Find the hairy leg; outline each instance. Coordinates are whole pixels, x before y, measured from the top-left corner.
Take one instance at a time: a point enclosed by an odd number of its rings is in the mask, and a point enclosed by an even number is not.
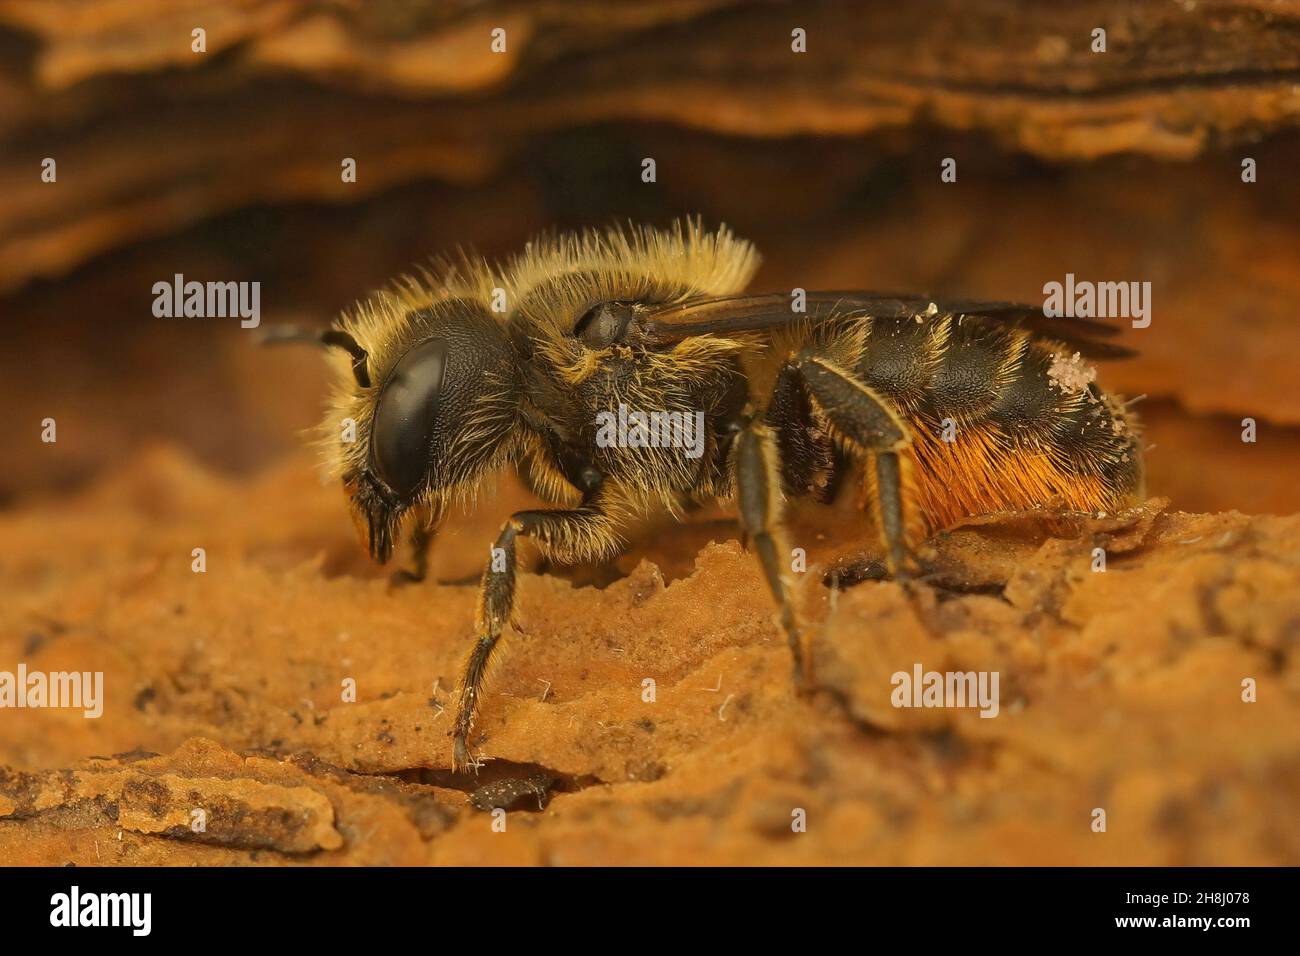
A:
[[[512,619],[517,577],[516,539],[520,536],[530,537],[545,557],[565,562],[584,557],[602,557],[612,553],[617,543],[613,521],[604,506],[605,497],[594,491],[577,508],[558,510],[533,510],[514,513],[504,525],[493,547],[490,560],[482,578],[475,625],[479,636],[467,660],[462,678],[455,692],[456,712],[453,728],[453,767],[459,770],[469,768],[468,740],[493,656],[505,626]]]
[[[814,405],[826,422],[855,454],[866,462],[872,473],[877,520],[885,550],[886,564],[891,575],[904,575],[907,555],[905,515],[910,507],[902,478],[902,461],[900,455],[911,443],[911,436],[902,418],[885,399],[854,375],[812,350],[805,350],[794,361],[807,386]]]
[[[741,527],[756,552],[769,587],[780,609],[781,623],[791,649],[796,684],[802,687],[811,687],[810,658],[806,653],[786,571],[789,553],[781,526],[781,496],[779,451],[772,430],[751,419],[739,430],[734,453],[735,483]]]
[[[389,582],[394,586],[421,582],[427,577],[429,552],[445,513],[445,509],[438,503],[425,508],[412,520],[408,537],[411,556],[411,567],[399,569],[393,572]]]

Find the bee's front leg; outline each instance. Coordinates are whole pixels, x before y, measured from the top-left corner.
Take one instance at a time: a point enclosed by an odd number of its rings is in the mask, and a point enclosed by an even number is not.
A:
[[[430,550],[444,515],[444,509],[440,502],[422,508],[413,518],[408,536],[411,555],[411,567],[398,569],[390,577],[390,584],[395,587],[422,582],[427,576]]]
[[[532,538],[544,556],[562,563],[585,559],[601,559],[609,556],[618,546],[611,518],[602,506],[603,499],[599,492],[592,492],[580,507],[565,510],[517,512],[506,522],[492,550],[491,558],[482,578],[476,620],[479,637],[467,661],[462,679],[454,695],[457,702],[453,731],[453,768],[459,770],[470,768],[468,738],[477,712],[490,661],[505,626],[512,618],[516,585],[516,539],[522,535]]]

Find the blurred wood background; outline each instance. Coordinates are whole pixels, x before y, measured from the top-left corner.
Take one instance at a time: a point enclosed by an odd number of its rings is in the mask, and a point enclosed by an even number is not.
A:
[[[320,407],[319,359],[310,353],[257,353],[235,323],[154,319],[149,287],[171,276],[262,281],[265,320],[325,321],[340,308],[431,254],[461,243],[504,255],[541,229],[699,214],[756,240],[766,259],[759,286],[910,288],[937,293],[1040,301],[1047,280],[1152,281],[1153,326],[1126,334],[1142,358],[1103,369],[1104,382],[1147,399],[1152,487],[1186,509],[1294,512],[1300,400],[1292,358],[1300,347],[1300,1],[1074,2],[742,3],[723,0],[653,0],[643,3],[236,0],[0,0],[0,310],[9,339],[0,394],[25,445],[31,422],[52,413],[76,440],[56,455],[21,455],[0,481],[4,497],[72,486],[151,442],[175,442],[222,470],[251,470],[291,447]],[[1257,445],[1239,441],[1244,416],[1261,422]],[[957,159],[957,183],[940,182],[940,161]],[[656,158],[657,182],[641,182],[642,158]],[[357,182],[342,182],[339,163],[357,160]],[[58,182],[41,181],[44,158],[57,160]],[[806,31],[807,53],[791,51],[792,30]],[[1256,160],[1258,182],[1242,182],[1241,163]],[[206,30],[206,53],[192,52],[193,29]],[[1096,28],[1106,30],[1106,52],[1092,51]],[[505,52],[492,52],[495,29],[505,30]]]

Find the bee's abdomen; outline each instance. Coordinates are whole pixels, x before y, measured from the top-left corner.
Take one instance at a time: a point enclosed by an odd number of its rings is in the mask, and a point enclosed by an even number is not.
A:
[[[904,318],[900,319],[874,319],[871,325],[866,348],[857,370],[866,382],[879,393],[902,405],[912,404],[923,399],[932,386],[936,366],[942,359],[942,344],[932,325]]]
[[[961,423],[983,420],[1006,399],[1008,390],[1014,383],[1014,367],[1026,343],[1006,330],[973,321],[951,320],[945,330],[942,326],[926,345],[935,352],[935,358],[924,360],[933,370],[923,396],[923,405],[938,419],[950,418]]]
[[[1077,401],[1070,399],[1051,381],[1050,374],[1054,357],[1051,352],[1032,343],[1026,343],[1023,353],[998,388],[995,402],[986,412],[984,418],[1010,436],[1019,444],[1036,444],[1053,445],[1060,433],[1058,429],[1062,412]]]
[[[979,422],[995,415],[1006,420],[1033,418],[1042,396],[1035,391],[1033,378],[1020,376],[1020,365],[1028,346],[1027,336],[997,325],[968,318],[944,317],[930,321],[907,319],[874,320],[858,370],[869,386],[904,409],[964,424]]]
[[[1016,329],[975,318],[946,316],[922,323],[909,319],[874,321],[858,371],[866,383],[912,418],[964,428],[979,428],[996,433],[1012,445],[1042,451],[1082,465],[1105,448],[1114,446],[1123,429],[1117,426],[1112,405],[1090,379],[1091,368],[1080,361],[1068,358],[1062,348]]]
[[[1142,482],[1138,436],[1130,417],[1089,380],[1090,368],[1067,357],[1061,348],[1013,328],[972,318],[940,317],[928,321],[892,320],[874,322],[858,370],[868,384],[901,411],[911,423],[918,500],[932,526],[942,526],[963,515],[1057,503],[1079,510],[1110,509],[1134,500]]]

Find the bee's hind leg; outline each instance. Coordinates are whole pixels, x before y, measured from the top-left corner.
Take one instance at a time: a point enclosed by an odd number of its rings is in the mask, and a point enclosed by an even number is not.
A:
[[[459,770],[469,769],[468,738],[476,715],[492,657],[506,624],[512,621],[516,584],[516,539],[521,535],[532,538],[543,555],[566,561],[577,555],[596,556],[608,555],[617,543],[612,520],[602,507],[599,492],[591,492],[579,507],[560,510],[534,510],[517,512],[508,519],[495,542],[489,563],[482,576],[476,622],[479,636],[467,660],[463,676],[454,694],[457,703],[453,729],[453,768]]]
[[[826,422],[870,469],[875,495],[876,515],[885,552],[885,564],[892,577],[907,577],[917,561],[907,544],[906,517],[909,504],[904,484],[902,454],[911,443],[911,435],[903,419],[888,402],[857,377],[812,350],[805,350],[794,362],[802,376],[814,404]]]
[[[906,559],[910,556],[906,543],[903,513],[904,506],[900,456],[896,451],[885,451],[874,454],[877,515],[886,552],[886,565],[893,577],[905,577],[910,573]]]

